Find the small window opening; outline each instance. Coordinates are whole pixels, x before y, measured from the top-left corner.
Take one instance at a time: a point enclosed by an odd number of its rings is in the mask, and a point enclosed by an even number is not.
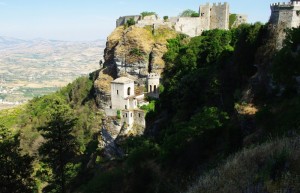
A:
[[[132,94],[131,93],[131,89],[132,88],[128,87],[127,92],[128,95]]]

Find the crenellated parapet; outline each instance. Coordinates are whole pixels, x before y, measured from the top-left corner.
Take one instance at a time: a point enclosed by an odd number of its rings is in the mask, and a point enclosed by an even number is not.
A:
[[[283,9],[293,9],[295,7],[300,7],[300,1],[291,1],[289,2],[279,2],[270,4],[270,7],[272,11],[279,11]]]
[[[229,5],[227,2],[222,3],[220,2],[218,3],[214,3],[213,2],[212,7],[225,7]]]
[[[276,26],[280,26],[284,28],[289,28],[298,27],[300,24],[300,1],[293,1],[293,0],[289,2],[283,2],[273,3],[270,5],[271,11],[271,16],[269,22],[274,25]]]

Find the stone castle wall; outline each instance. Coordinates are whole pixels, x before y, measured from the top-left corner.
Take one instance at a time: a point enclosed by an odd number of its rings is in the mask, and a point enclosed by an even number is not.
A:
[[[126,23],[130,18],[134,18],[137,27],[143,27],[151,25],[155,28],[159,28],[161,26],[166,26],[170,28],[174,28],[178,32],[183,33],[192,37],[201,35],[203,31],[214,29],[229,29],[229,4],[225,3],[211,4],[208,3],[204,5],[200,5],[199,10],[199,17],[170,17],[168,21],[165,21],[155,15],[150,16],[146,16],[143,18],[140,16],[130,16],[120,17],[117,21],[117,27]],[[243,17],[243,20],[240,20],[237,24],[247,21],[247,17]]]
[[[273,3],[270,7],[272,12],[271,15],[269,22],[274,25],[280,25],[285,28],[287,28],[298,27],[300,23],[300,1],[292,1],[294,2]]]
[[[199,15],[201,22],[200,20],[201,27],[201,31],[208,30],[210,29],[210,23],[211,11],[211,7],[209,3],[205,4],[207,5],[200,5],[199,10]]]
[[[232,25],[231,27],[237,27],[242,24],[247,22],[248,18],[248,16],[243,14],[236,14],[236,20]]]
[[[212,8],[211,6],[210,21],[210,29],[229,29],[229,4],[227,3],[223,3],[225,4],[218,3],[220,4],[213,4]]]
[[[120,19],[117,19],[116,24],[117,28],[118,27],[122,25],[125,25],[126,24],[128,20],[132,19],[136,22],[140,20],[141,18],[141,16],[139,15],[133,15],[129,16],[123,16],[118,18]]]
[[[174,26],[176,31],[179,32],[183,33],[192,37],[194,37],[200,35],[201,35],[202,31],[203,31],[201,25],[201,19],[198,17],[180,17],[177,21],[175,25]]]

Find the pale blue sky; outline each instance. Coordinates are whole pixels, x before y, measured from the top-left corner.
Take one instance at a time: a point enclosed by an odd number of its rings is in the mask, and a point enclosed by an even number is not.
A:
[[[138,14],[144,11],[153,11],[157,13],[162,17],[165,15],[171,16],[175,16],[185,9],[189,9],[198,10],[199,5],[208,2],[221,2],[221,0],[214,1],[212,0],[0,0],[0,36],[7,36],[27,39],[40,38],[66,40],[87,40],[104,39],[112,32],[115,27],[115,20],[123,15],[131,15]],[[279,0],[226,0],[230,5],[230,9],[231,13],[242,13],[247,14],[251,23],[258,21],[265,22],[269,19],[270,13],[270,4]]]

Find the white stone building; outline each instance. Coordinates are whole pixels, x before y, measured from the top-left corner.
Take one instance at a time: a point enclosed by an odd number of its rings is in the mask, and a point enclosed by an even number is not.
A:
[[[139,106],[141,102],[142,104],[144,99],[144,94],[140,95],[135,95],[134,81],[126,77],[120,77],[111,82],[111,105],[109,108],[105,109],[106,115],[112,117],[116,117],[120,119],[121,123],[125,122],[127,124],[127,128],[130,129],[134,124],[139,125],[145,127],[145,116],[144,111],[139,109],[138,106]]]

